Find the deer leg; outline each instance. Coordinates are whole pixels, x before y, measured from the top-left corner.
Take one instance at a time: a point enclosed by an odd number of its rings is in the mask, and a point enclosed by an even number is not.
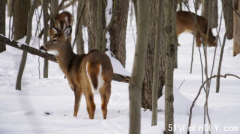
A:
[[[196,45],[197,47],[201,47],[201,38],[200,40],[201,37],[199,32],[197,32],[195,33],[196,39]]]
[[[101,97],[102,103],[101,108],[102,106],[102,111],[103,119],[106,119],[107,117],[107,107],[111,93],[111,84],[109,83],[105,83],[104,85],[100,90]]]
[[[79,108],[80,101],[82,94],[82,90],[80,88],[76,88],[74,91],[75,97],[74,112],[73,116],[77,117],[78,112]]]
[[[89,95],[85,95],[87,104],[87,110],[89,115],[89,119],[94,119],[95,109],[94,97],[92,93],[87,94]]]

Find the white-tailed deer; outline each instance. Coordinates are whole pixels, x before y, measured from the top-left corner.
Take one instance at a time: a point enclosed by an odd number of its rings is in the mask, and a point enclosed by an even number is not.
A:
[[[52,39],[39,48],[48,51],[57,51],[55,56],[59,65],[59,66],[68,79],[69,84],[75,95],[74,116],[77,116],[81,97],[83,92],[86,99],[87,107],[88,114],[90,119],[94,119],[95,109],[94,97],[94,93],[100,93],[102,102],[102,114],[104,119],[108,118],[107,117],[107,107],[111,93],[111,83],[113,75],[113,70],[111,62],[109,57],[104,53],[94,50],[90,51],[88,54],[76,55],[73,51],[70,42],[69,37],[71,34],[72,29],[70,25],[63,30],[63,31],[59,29],[55,28],[56,34],[51,38]]]
[[[64,30],[67,26],[72,26],[73,24],[73,16],[71,15],[72,14],[66,11],[65,11],[59,14],[55,17],[55,22],[57,23],[54,23],[54,27],[58,27],[60,30]],[[55,36],[55,31],[52,27],[51,34],[51,38],[54,34]],[[71,39],[71,34],[70,36],[70,41]]]
[[[206,43],[206,38],[207,40],[208,38],[207,43],[209,47],[214,46],[216,47],[217,45],[217,38],[213,35],[212,30],[210,27],[208,32],[208,23],[206,19],[204,17],[200,16],[199,16],[194,13],[185,11],[178,11],[177,14],[176,24],[177,30],[177,36],[184,32],[195,33],[196,41],[196,46],[199,47],[200,47],[202,42],[201,43],[201,38],[203,35],[204,43]],[[197,23],[195,25],[195,30],[194,27],[194,21],[195,15],[196,15],[196,19]],[[209,35],[207,39],[207,31]]]

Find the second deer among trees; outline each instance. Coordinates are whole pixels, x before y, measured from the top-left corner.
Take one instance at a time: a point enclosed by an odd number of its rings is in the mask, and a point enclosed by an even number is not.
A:
[[[86,97],[87,109],[90,119],[94,119],[95,109],[94,97],[94,93],[100,93],[102,102],[102,106],[101,104],[103,118],[106,119],[107,117],[107,107],[111,93],[111,83],[113,75],[113,70],[110,59],[106,54],[95,50],[90,51],[88,54],[77,55],[73,52],[69,38],[71,34],[72,30],[71,26],[67,26],[63,31],[56,28],[54,28],[56,34],[47,43],[39,48],[48,51],[55,51],[56,55],[55,56],[59,65],[59,66],[68,79],[69,84],[75,95],[74,114],[72,115],[77,116],[80,102],[82,94]]]
[[[208,28],[208,22],[204,17],[196,15],[195,13],[184,11],[178,11],[177,14],[177,19],[176,23],[177,27],[177,36],[184,32],[195,33],[196,39],[196,46],[199,47],[201,46],[202,40],[201,42],[201,37],[202,37],[205,43],[210,47],[215,46],[215,47],[217,46],[217,42],[218,38],[213,35],[212,30],[209,26],[209,31]],[[196,22],[194,21],[196,18]],[[208,38],[207,36],[208,33]],[[207,39],[207,43],[206,41]]]

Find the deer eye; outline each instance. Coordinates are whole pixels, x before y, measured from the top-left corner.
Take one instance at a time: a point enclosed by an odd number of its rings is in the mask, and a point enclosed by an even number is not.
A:
[[[57,39],[53,39],[52,42],[55,43],[57,42]]]

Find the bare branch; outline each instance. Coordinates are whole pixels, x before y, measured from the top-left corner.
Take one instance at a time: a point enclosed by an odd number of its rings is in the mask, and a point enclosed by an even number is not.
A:
[[[53,62],[56,62],[57,64],[57,61],[54,55],[53,55],[43,52],[42,51],[35,48],[30,47],[26,45],[21,45],[21,47],[18,46],[16,41],[12,41],[4,36],[0,35],[0,42],[3,44],[5,44],[16,48],[21,50],[25,50],[27,52],[31,54],[36,55],[49,60]],[[122,76],[124,75],[114,73],[113,76],[113,80],[120,82],[129,83],[130,79],[130,77],[128,76]]]

